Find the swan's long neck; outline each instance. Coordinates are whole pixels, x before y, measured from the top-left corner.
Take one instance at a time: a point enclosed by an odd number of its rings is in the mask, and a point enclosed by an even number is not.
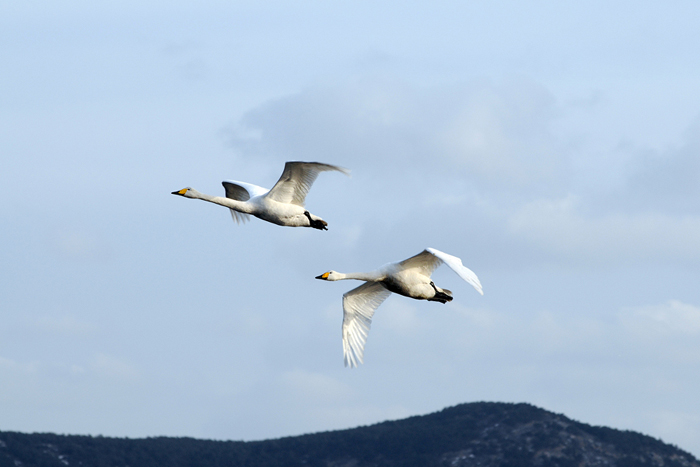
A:
[[[338,273],[338,280],[342,280],[351,279],[360,280],[370,282],[376,282],[381,281],[384,277],[384,275],[374,271],[372,272],[367,272],[345,273]]]
[[[198,192],[194,190],[191,190],[191,196],[195,199],[199,199],[223,206],[227,207],[236,211],[249,214],[253,212],[253,208],[250,203],[245,202],[219,196],[213,196]]]

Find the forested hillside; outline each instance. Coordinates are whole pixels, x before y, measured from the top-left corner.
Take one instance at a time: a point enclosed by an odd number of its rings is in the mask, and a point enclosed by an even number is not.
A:
[[[432,414],[350,429],[254,442],[201,440],[189,438],[166,438],[128,439],[86,436],[0,432],[0,467],[57,467],[74,466],[97,467],[136,467],[311,466],[417,466],[478,466],[573,466],[631,466],[700,467],[698,460],[688,453],[648,436],[637,433],[587,425],[527,404],[486,403],[482,402],[458,405]]]

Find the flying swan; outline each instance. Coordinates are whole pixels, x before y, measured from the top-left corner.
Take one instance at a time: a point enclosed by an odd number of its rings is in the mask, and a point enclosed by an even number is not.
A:
[[[329,171],[339,171],[349,176],[349,171],[343,168],[327,164],[315,162],[286,162],[284,170],[276,184],[269,190],[259,186],[244,182],[229,180],[221,182],[225,189],[226,197],[207,195],[189,187],[171,193],[183,197],[202,200],[228,207],[234,220],[239,223],[248,221],[250,215],[278,225],[294,227],[310,227],[321,230],[327,230],[327,223],[319,217],[309,213],[304,207],[305,198],[320,172]]]
[[[354,279],[366,281],[363,285],[351,290],[343,295],[343,317],[342,332],[344,359],[345,366],[356,367],[363,362],[364,347],[374,312],[392,292],[419,300],[437,301],[443,304],[454,299],[451,291],[436,286],[430,277],[437,267],[445,263],[463,279],[470,284],[483,296],[482,287],[475,273],[463,265],[461,259],[432,248],[428,248],[419,254],[400,262],[388,264],[372,272],[343,274],[332,270],[316,277],[316,279],[331,281]]]

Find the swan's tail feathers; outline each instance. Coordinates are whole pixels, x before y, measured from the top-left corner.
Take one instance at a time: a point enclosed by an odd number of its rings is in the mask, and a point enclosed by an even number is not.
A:
[[[244,223],[249,221],[250,215],[248,214],[242,213],[237,211],[233,209],[230,209],[233,221],[237,224],[239,224]]]

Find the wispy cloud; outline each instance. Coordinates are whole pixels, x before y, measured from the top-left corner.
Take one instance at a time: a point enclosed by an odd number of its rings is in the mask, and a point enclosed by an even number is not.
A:
[[[52,334],[82,336],[92,335],[100,328],[92,323],[75,317],[70,315],[57,316],[49,315],[42,315],[30,320],[30,325],[42,331]]]
[[[694,263],[700,260],[700,245],[697,240],[700,235],[700,216],[676,216],[671,214],[655,212],[632,213],[622,212],[600,214],[585,206],[584,199],[571,195],[561,199],[542,199],[525,204],[509,218],[508,227],[513,234],[530,241],[532,246],[544,252],[548,259],[558,256],[562,259],[598,264],[651,262],[662,263],[672,262],[682,264]]]
[[[627,330],[641,337],[662,338],[673,339],[683,336],[696,336],[700,334],[700,307],[684,303],[678,300],[669,300],[668,302],[656,305],[649,305],[633,308],[627,308],[620,313],[621,322]]]
[[[118,380],[134,380],[139,374],[137,368],[132,364],[120,358],[108,354],[98,353],[92,359],[89,364],[89,368],[96,373],[107,378]]]

